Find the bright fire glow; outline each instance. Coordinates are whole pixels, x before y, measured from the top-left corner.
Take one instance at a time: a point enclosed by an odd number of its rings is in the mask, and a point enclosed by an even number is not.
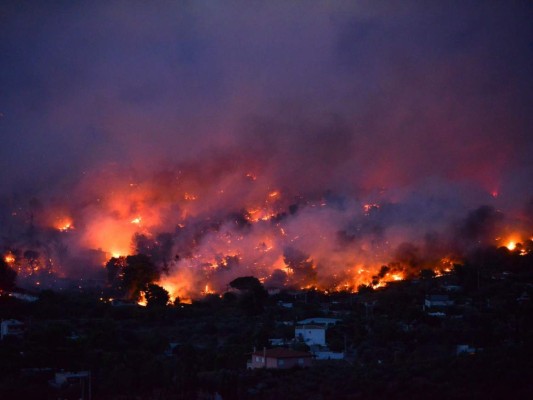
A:
[[[397,274],[392,274],[391,276],[394,281],[399,281],[404,279],[402,274],[396,273]]]
[[[13,254],[11,253],[7,253],[4,257],[4,261],[9,264],[13,264],[15,262],[15,258]]]
[[[141,291],[140,294],[140,298],[137,303],[138,305],[142,306],[146,306],[147,304],[146,295],[144,291]]]
[[[515,250],[516,248],[516,242],[512,241],[510,241],[504,246],[506,247],[511,251]]]

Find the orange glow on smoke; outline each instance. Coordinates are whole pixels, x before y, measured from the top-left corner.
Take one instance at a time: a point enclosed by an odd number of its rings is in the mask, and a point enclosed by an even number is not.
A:
[[[108,217],[104,217],[99,219],[94,219],[87,224],[84,237],[85,245],[90,248],[99,249],[114,257],[127,255],[131,253],[131,241],[134,234],[136,233],[137,227],[128,221],[123,221]]]
[[[293,288],[317,288],[321,290],[355,291],[362,285],[379,288],[393,282],[417,276],[417,271],[401,262],[391,264],[395,248],[404,240],[402,231],[387,230],[385,238],[367,237],[365,230],[350,232],[341,237],[338,230],[339,226],[349,225],[349,218],[360,219],[363,225],[384,210],[380,209],[381,197],[367,198],[362,202],[352,198],[347,211],[328,207],[326,201],[319,197],[308,199],[296,196],[290,188],[278,186],[264,177],[249,173],[243,176],[243,170],[213,184],[206,180],[171,171],[160,180],[138,176],[125,178],[107,173],[93,177],[78,195],[86,200],[82,208],[57,208],[47,213],[44,223],[62,232],[74,230],[74,216],[77,230],[64,236],[66,240],[77,240],[85,248],[105,252],[107,258],[126,256],[134,253],[135,236],[141,234],[145,236],[148,248],[161,260],[157,252],[164,242],[158,238],[159,233],[168,233],[172,238],[165,261],[165,272],[157,283],[167,291],[172,301],[188,302],[203,295],[223,292],[231,280],[238,276],[256,276],[267,286],[283,285]],[[49,263],[41,251],[41,258],[27,261],[21,256],[16,260],[12,254],[3,256],[7,263],[19,263],[31,273],[48,267]],[[439,261],[433,259],[421,268],[431,268],[437,276],[450,272],[455,261],[450,257]],[[502,232],[502,240],[496,243],[511,250],[519,249],[520,237],[514,230]],[[310,264],[299,269],[298,262],[285,257],[290,246],[306,255]],[[213,217],[219,210],[226,210],[238,218]],[[379,271],[385,265],[390,267],[387,273]],[[242,185],[243,178],[246,182],[244,191],[237,185]],[[293,201],[297,207],[292,211]]]

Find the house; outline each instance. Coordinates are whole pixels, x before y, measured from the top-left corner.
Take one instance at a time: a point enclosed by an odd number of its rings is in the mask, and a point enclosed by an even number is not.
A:
[[[468,355],[472,355],[476,353],[476,348],[473,347],[467,344],[461,344],[456,346],[456,355],[466,354]]]
[[[529,302],[530,301],[530,297],[526,291],[524,291],[521,295],[521,296],[516,299],[517,302],[521,304],[524,304]]]
[[[247,364],[248,369],[266,368],[277,369],[286,369],[294,367],[307,367],[311,366],[313,359],[313,355],[307,352],[296,351],[285,348],[280,348],[266,349],[266,348],[261,351],[256,351],[252,354],[252,358]]]
[[[450,299],[451,298],[447,295],[437,294],[433,294],[431,295],[427,295],[425,299],[423,308],[425,309],[430,308],[445,308],[454,305],[454,301]]]
[[[313,318],[309,318],[304,320],[298,321],[298,325],[307,325],[311,324],[318,325],[323,325],[327,327],[331,325],[335,325],[336,323],[341,321],[341,319],[333,318],[315,317]]]
[[[455,292],[453,293],[461,292],[463,288],[460,286],[458,285],[449,284],[445,285],[442,285],[441,288],[447,292]]]
[[[341,360],[345,358],[345,353],[343,352],[333,352],[326,348],[327,349],[322,349],[318,351],[313,352],[313,354],[317,360]]]
[[[300,326],[296,326],[295,331],[295,339],[302,341],[309,346],[315,345],[326,346],[326,327],[321,325],[302,325]]]
[[[3,340],[7,336],[20,336],[24,334],[25,328],[25,324],[20,321],[12,319],[7,320],[3,320],[0,325],[0,340]]]
[[[74,384],[78,384],[86,382],[90,382],[90,371],[66,372],[63,371],[55,373],[55,376],[53,380],[49,382],[51,386],[58,388],[66,387]]]
[[[283,346],[287,343],[286,342],[284,338],[272,338],[268,339],[270,346],[275,347]]]
[[[76,398],[81,400],[86,399],[92,399],[91,376],[90,371],[66,372],[62,371],[55,373],[54,379],[49,380],[49,385],[57,390],[54,398]]]
[[[288,302],[278,301],[278,305],[283,308],[291,309],[294,308],[294,303],[290,302]]]

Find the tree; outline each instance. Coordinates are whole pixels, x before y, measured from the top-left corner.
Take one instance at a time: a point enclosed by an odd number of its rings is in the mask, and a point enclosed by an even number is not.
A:
[[[15,286],[15,282],[17,274],[15,270],[14,270],[7,264],[3,258],[0,261],[0,290],[10,290]]]
[[[240,291],[241,292],[240,303],[247,314],[256,315],[263,312],[265,300],[268,298],[268,294],[259,280],[251,275],[247,277],[240,277],[230,282],[230,286]]]
[[[420,272],[420,278],[424,280],[428,280],[433,278],[436,277],[436,273],[433,270],[429,269],[422,269]]]
[[[106,266],[109,282],[113,289],[120,295],[132,300],[138,300],[140,296],[140,292],[146,290],[149,284],[159,279],[160,274],[158,269],[153,263],[149,257],[143,254],[139,254],[130,256],[110,259]]]
[[[123,282],[128,298],[136,300],[140,297],[140,292],[146,288],[148,284],[159,279],[160,274],[157,268],[148,256],[141,254],[130,256],[126,256],[126,265],[124,268]]]
[[[158,285],[154,284],[148,284],[145,292],[145,296],[147,303],[147,307],[165,307],[169,301],[170,297],[168,292],[162,287]]]

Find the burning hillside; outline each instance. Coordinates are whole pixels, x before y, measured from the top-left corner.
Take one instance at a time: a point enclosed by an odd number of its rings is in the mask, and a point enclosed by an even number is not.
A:
[[[372,2],[263,2],[259,5],[215,5],[210,2],[167,2],[157,5],[102,2],[97,5],[26,5],[10,1],[0,10],[1,53],[6,55],[0,74],[1,183],[0,188],[0,247],[5,261],[17,271],[20,285],[47,287],[72,279],[80,286],[106,280],[105,265],[113,258],[146,254],[158,269],[159,282],[175,296],[189,297],[222,290],[237,276],[256,276],[266,285],[356,290],[360,284],[375,285],[419,274],[423,270],[445,271],[480,247],[493,245],[527,253],[533,227],[531,197],[533,143],[531,139],[531,11],[525,4],[452,4],[448,2],[401,2],[391,7]]]
[[[527,220],[508,217],[491,206],[480,207],[464,215],[464,209],[445,206],[434,200],[422,203],[418,196],[392,202],[386,189],[367,197],[327,192],[302,195],[276,185],[266,176],[250,172],[206,170],[189,166],[145,176],[133,175],[126,179],[123,172],[99,172],[85,178],[64,198],[33,200],[28,206],[7,210],[3,247],[5,262],[19,273],[21,285],[53,285],[57,278],[96,279],[105,277],[104,267],[109,260],[133,254],[145,254],[158,268],[157,281],[174,297],[189,298],[212,292],[224,292],[229,282],[240,276],[257,276],[266,287],[319,288],[325,290],[355,290],[361,285],[380,286],[387,282],[417,276],[424,270],[431,270],[438,274],[448,271],[467,254],[482,246],[505,246],[525,254],[530,248]]]

